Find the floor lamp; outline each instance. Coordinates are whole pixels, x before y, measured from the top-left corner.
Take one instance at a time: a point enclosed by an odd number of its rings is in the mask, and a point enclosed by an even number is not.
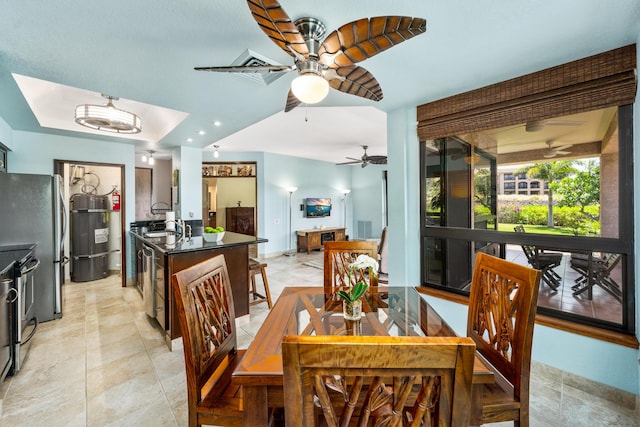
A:
[[[296,190],[297,192],[297,187],[289,187],[285,189],[289,192],[289,222],[288,247],[288,251],[283,255],[288,256],[292,256],[296,253],[292,250],[291,246],[292,234],[292,195]]]
[[[345,232],[346,234],[347,224],[347,214],[348,210],[347,203],[347,197],[351,190],[349,189],[343,189],[342,192],[344,196],[344,222]]]

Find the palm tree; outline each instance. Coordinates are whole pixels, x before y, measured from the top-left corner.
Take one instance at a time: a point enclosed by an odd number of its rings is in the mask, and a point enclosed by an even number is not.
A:
[[[556,161],[536,163],[519,169],[517,173],[526,173],[530,179],[538,179],[545,181],[549,184],[548,193],[548,228],[554,228],[553,214],[553,194],[551,184],[553,182],[561,179],[577,172],[577,171],[573,166],[574,162],[572,161],[562,160],[564,161]]]

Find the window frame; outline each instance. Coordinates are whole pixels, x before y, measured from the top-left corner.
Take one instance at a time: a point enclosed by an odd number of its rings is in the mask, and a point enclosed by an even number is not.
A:
[[[440,138],[556,117],[614,106],[618,107],[619,175],[619,238],[567,237],[562,244],[567,250],[590,248],[595,251],[622,253],[626,286],[623,302],[623,317],[619,325],[541,307],[537,311],[559,319],[566,324],[575,324],[578,330],[582,324],[631,335],[635,333],[635,292],[638,285],[634,283],[635,256],[633,244],[633,200],[625,195],[633,193],[633,106],[636,90],[635,68],[636,64],[636,45],[630,45],[576,61],[419,106],[418,111],[418,133],[420,144],[421,214],[421,247],[424,254],[426,238],[449,239],[544,246],[558,246],[554,236],[531,234],[520,236],[515,233],[447,227],[428,227],[424,220],[423,199],[425,141]],[[439,289],[445,293],[464,294],[450,289]],[[424,257],[421,263],[424,278]],[[549,185],[544,185],[545,194]]]

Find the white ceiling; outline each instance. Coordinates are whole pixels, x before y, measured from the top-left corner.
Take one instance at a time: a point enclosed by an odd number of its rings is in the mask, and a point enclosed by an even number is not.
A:
[[[271,152],[338,162],[361,155],[361,145],[370,145],[369,155],[386,154],[385,113],[407,106],[413,106],[636,42],[640,33],[640,2],[636,0],[554,0],[460,0],[440,1],[416,0],[349,2],[338,0],[279,0],[292,19],[310,15],[323,21],[329,31],[357,18],[385,15],[408,15],[427,19],[427,32],[360,63],[378,79],[385,97],[378,103],[332,90],[326,100],[314,107],[299,107],[288,114],[282,113],[293,72],[266,86],[231,74],[196,72],[194,66],[229,65],[248,48],[279,63],[291,65],[293,60],[262,33],[242,0],[192,0],[186,3],[151,0],[92,2],[61,0],[55,2],[9,1],[0,17],[0,115],[13,129],[84,137],[91,130],[75,126],[72,115],[76,103],[101,103],[100,92],[120,97],[115,106],[140,114],[143,121],[143,133],[123,139],[110,134],[90,134],[90,138],[135,144],[138,152],[150,149],[169,152],[175,146],[209,147],[218,143],[222,150]],[[45,81],[88,96],[83,102],[67,96],[67,92],[48,92],[27,101],[12,74]],[[45,115],[68,117],[72,131],[59,124],[40,124],[38,101],[47,104]],[[177,114],[174,118],[155,119],[155,111]]]

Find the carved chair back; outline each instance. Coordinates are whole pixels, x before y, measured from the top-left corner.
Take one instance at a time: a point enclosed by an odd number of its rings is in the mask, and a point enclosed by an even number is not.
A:
[[[519,402],[519,417],[528,419],[529,381],[532,341],[541,272],[533,269],[482,253],[478,253],[473,274],[469,304],[467,328],[467,335],[473,339],[476,344],[477,350],[513,387],[513,398]]]
[[[285,418],[287,426],[304,427],[319,425],[338,426],[354,425],[357,420],[359,426],[384,425],[469,426],[471,391],[475,346],[471,338],[442,337],[285,336],[282,345],[284,376]],[[320,405],[322,409],[316,412],[315,406]]]
[[[189,425],[199,425],[213,418],[204,418],[204,413],[214,416],[216,412],[204,407],[212,404],[218,408],[221,415],[241,415],[240,411],[242,406],[239,389],[228,386],[231,372],[241,358],[242,353],[237,352],[234,305],[228,272],[223,254],[219,255],[174,274],[172,278],[172,283],[183,340],[188,395]]]
[[[324,286],[325,292],[329,293],[333,291],[347,286],[349,278],[348,269],[348,265],[356,260],[359,255],[365,254],[377,261],[377,243],[374,241],[330,241],[324,243]],[[374,287],[378,285],[378,278],[377,274],[369,278],[367,270],[360,270],[351,275],[351,286],[359,281],[363,281]]]

